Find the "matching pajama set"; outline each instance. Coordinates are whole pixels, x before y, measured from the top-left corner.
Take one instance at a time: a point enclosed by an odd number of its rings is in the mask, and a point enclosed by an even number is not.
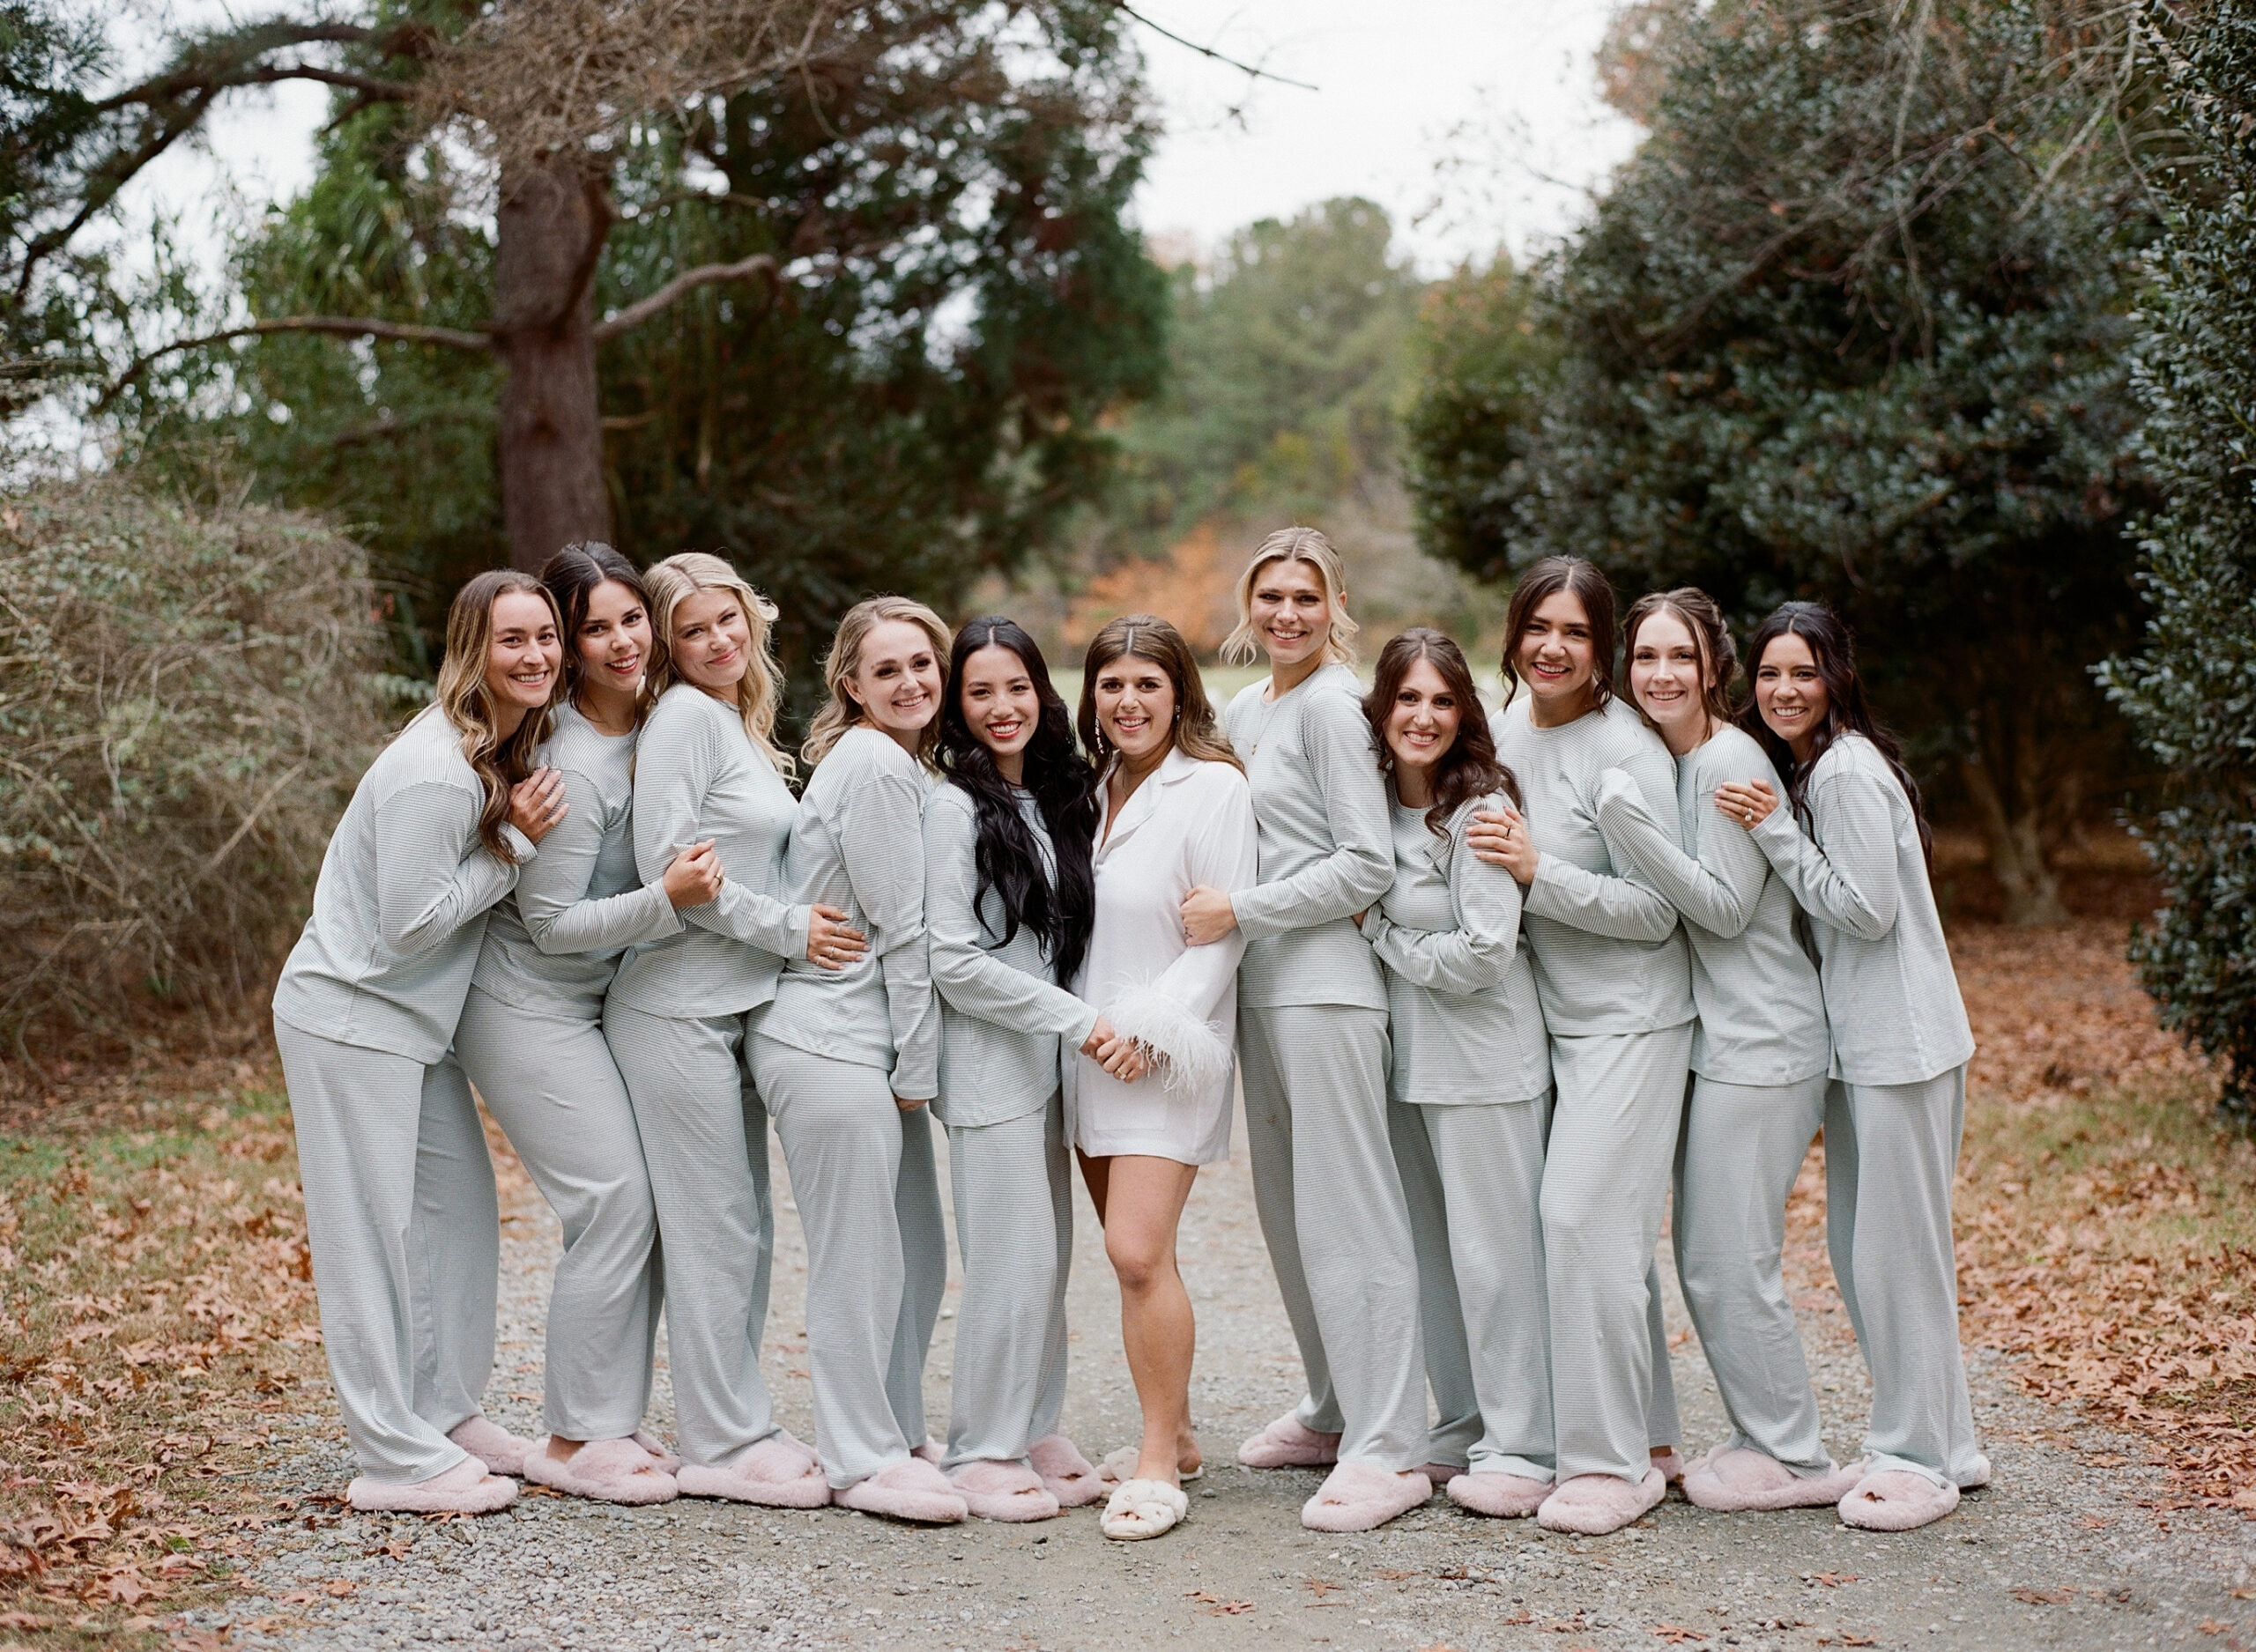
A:
[[[286,964],[273,996],[274,1028],[292,1107],[326,1354],[349,1439],[362,1470],[377,1480],[409,1485],[447,1471],[467,1456],[446,1433],[478,1412],[493,1360],[500,1218],[492,1165],[471,1090],[450,1050],[493,906],[509,893],[537,850],[513,826],[501,828],[516,865],[490,854],[477,832],[486,793],[462,750],[460,734],[435,707],[412,720],[364,774],[325,852],[308,922]]]
[[[1906,1471],[1963,1487],[1986,1484],[1990,1468],[1976,1441],[1958,1333],[1951,1196],[1963,1120],[1966,1067],[1975,1047],[1934,901],[1912,804],[1880,752],[1861,736],[1844,734],[1819,756],[1804,789],[1811,822],[1807,836],[1785,803],[1750,833],[1813,924],[1834,1054],[1826,1115],[1829,1245],[1837,1280],[1872,1374],[1874,1397],[1866,1444],[1870,1471]]]
[[[753,1039],[753,1070],[783,1147],[808,1249],[807,1318],[818,1449],[829,1484],[839,1490],[904,1460],[928,1439],[922,1389],[923,1368],[946,1288],[946,1253],[929,1108],[901,1110],[894,1098],[930,1102],[939,1093],[939,1016],[927,959],[923,837],[930,773],[887,734],[860,725],[846,731],[809,778],[791,829],[784,876],[797,910],[815,903],[845,910],[870,949],[846,970],[827,970],[799,956],[790,962]]]
[[[1332,663],[1272,701],[1265,680],[1241,692],[1228,707],[1224,730],[1245,767],[1258,828],[1260,884],[1232,897],[1246,949],[1238,987],[1238,1039],[1257,1210],[1310,1383],[1295,1415],[1311,1431],[1341,1435],[1337,1458],[1399,1472],[1425,1463],[1427,1417],[1416,1252],[1407,1203],[1388,1132],[1388,996],[1378,963],[1352,920],[1388,892],[1395,867],[1387,798],[1352,670]]]
[[[1598,821],[1611,850],[1677,907],[1690,945],[1692,996],[1698,1010],[1691,1053],[1692,1082],[1678,1151],[1672,1233],[1680,1283],[1733,1430],[1725,1448],[1754,1448],[1806,1478],[1831,1471],[1800,1339],[1781,1273],[1785,1204],[1822,1116],[1831,1048],[1816,967],[1799,937],[1796,902],[1748,832],[1715,806],[1720,784],[1760,781],[1785,792],[1762,747],[1742,730],[1724,724],[1704,744],[1676,759],[1678,832],[1667,832],[1644,808],[1637,783],[1618,768],[1599,777]]]
[[[1363,921],[1362,936],[1384,967],[1392,1040],[1389,1123],[1417,1243],[1426,1365],[1441,1414],[1425,1450],[1428,1460],[1545,1482],[1554,1478],[1554,1431],[1540,1201],[1552,1107],[1550,1059],[1531,959],[1519,934],[1521,892],[1508,870],[1478,860],[1465,839],[1476,812],[1505,803],[1502,795],[1464,804],[1437,836],[1420,808],[1392,805],[1393,884]]]
[[[924,819],[925,917],[931,970],[942,1004],[939,1091],[932,1106],[947,1131],[957,1239],[965,1270],[954,1351],[954,1402],[944,1467],[980,1460],[1023,1460],[1031,1443],[1057,1431],[1066,1390],[1067,1350],[1065,1302],[1072,1241],[1071,1193],[1061,1092],[1061,1047],[1077,1051],[1096,1023],[1097,1011],[1059,986],[1040,938],[1022,926],[1007,939],[1000,896],[991,888],[977,900],[976,816],[971,794],[946,782],[934,789]],[[1041,856],[1043,874],[1056,889],[1056,858],[1046,823],[1031,791],[1018,790],[1018,806]]]

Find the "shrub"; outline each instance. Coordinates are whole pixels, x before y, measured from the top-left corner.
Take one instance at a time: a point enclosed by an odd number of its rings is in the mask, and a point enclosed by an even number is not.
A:
[[[251,506],[183,506],[115,476],[37,486],[0,508],[0,1037],[19,1059],[68,1041],[133,1041],[186,1015],[206,1027],[234,1020],[261,996],[305,915],[328,833],[385,731],[379,678],[383,642],[360,549],[310,517]]]

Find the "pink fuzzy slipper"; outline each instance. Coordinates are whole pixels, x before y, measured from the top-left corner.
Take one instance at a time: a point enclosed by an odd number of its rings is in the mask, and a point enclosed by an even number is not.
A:
[[[958,1465],[945,1477],[975,1517],[993,1522],[1019,1522],[1054,1518],[1059,1512],[1059,1501],[1046,1489],[1039,1474],[1023,1463],[992,1460],[976,1460]]]
[[[495,1512],[512,1504],[519,1491],[515,1480],[489,1474],[486,1463],[473,1455],[438,1475],[414,1483],[402,1484],[380,1481],[365,1475],[353,1478],[347,1489],[347,1501],[357,1511],[473,1515]]]
[[[1451,1480],[1464,1475],[1468,1471],[1464,1465],[1451,1465],[1436,1462],[1422,1464],[1419,1471],[1426,1476],[1436,1490],[1444,1489]]]
[[[1600,1473],[1575,1476],[1563,1482],[1540,1505],[1538,1521],[1546,1529],[1592,1536],[1607,1535],[1631,1523],[1662,1500],[1666,1492],[1666,1479],[1659,1468],[1649,1468],[1641,1482],[1634,1484],[1616,1475]]]
[[[633,1442],[656,1461],[660,1471],[671,1475],[678,1470],[681,1463],[679,1456],[668,1451],[660,1440],[647,1429],[638,1427],[629,1437]]]
[[[923,1442],[910,1448],[910,1456],[928,1463],[938,1468],[944,1463],[945,1454],[943,1447],[928,1436]]]
[[[1241,1464],[1256,1469],[1328,1466],[1336,1463],[1340,1435],[1316,1433],[1302,1424],[1295,1413],[1285,1414],[1242,1443],[1236,1455]]]
[[[1844,1524],[1866,1530],[1887,1531],[1904,1531],[1926,1525],[1951,1513],[1961,1500],[1957,1485],[1947,1483],[1939,1485],[1921,1475],[1906,1471],[1884,1471],[1866,1475],[1838,1503],[1839,1516]]]
[[[545,1441],[536,1441],[515,1437],[481,1414],[465,1419],[448,1433],[449,1440],[480,1460],[495,1474],[522,1476],[525,1459],[533,1451],[545,1449]]]
[[[1800,1476],[1760,1450],[1745,1447],[1712,1450],[1691,1466],[1683,1481],[1685,1496],[1696,1506],[1716,1512],[1768,1511],[1837,1504],[1859,1482],[1864,1471],[1861,1462],[1813,1476]]]
[[[1651,1466],[1660,1470],[1667,1485],[1681,1485],[1686,1477],[1687,1468],[1683,1458],[1673,1447],[1661,1456],[1650,1459]]]
[[[834,1496],[814,1454],[786,1431],[780,1431],[738,1453],[725,1467],[683,1463],[674,1476],[682,1495],[723,1499],[776,1508],[816,1508],[829,1505]]]
[[[1305,1528],[1318,1531],[1349,1532],[1370,1530],[1426,1503],[1434,1493],[1431,1480],[1418,1470],[1393,1473],[1365,1462],[1339,1463],[1316,1493],[1302,1506],[1302,1521]]]
[[[965,1501],[942,1473],[929,1463],[915,1456],[882,1470],[833,1493],[839,1505],[856,1510],[918,1523],[954,1523],[966,1518],[969,1511]]]
[[[1552,1484],[1499,1471],[1476,1473],[1459,1473],[1447,1483],[1446,1494],[1452,1502],[1473,1513],[1496,1518],[1523,1518],[1535,1514],[1554,1489]]]
[[[1098,1469],[1090,1463],[1072,1441],[1063,1433],[1053,1433],[1032,1443],[1028,1460],[1061,1508],[1081,1507],[1102,1500],[1107,1495]]]
[[[675,1477],[657,1468],[651,1456],[631,1438],[585,1442],[568,1460],[558,1460],[543,1448],[526,1456],[524,1478],[570,1495],[628,1506],[648,1506],[672,1501],[679,1493]]]

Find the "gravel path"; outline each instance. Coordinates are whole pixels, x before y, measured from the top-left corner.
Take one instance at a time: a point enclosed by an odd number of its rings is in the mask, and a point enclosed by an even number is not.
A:
[[[1343,1538],[1304,1531],[1295,1513],[1321,1476],[1236,1469],[1234,1445],[1295,1398],[1300,1370],[1253,1215],[1240,1124],[1239,1159],[1202,1173],[1184,1224],[1184,1256],[1202,1338],[1192,1399],[1211,1465],[1181,1530],[1154,1544],[1108,1545],[1090,1508],[1035,1526],[901,1527],[835,1508],[805,1515],[691,1500],[635,1512],[542,1494],[475,1522],[337,1515],[348,1460],[328,1405],[275,1428],[277,1454],[259,1477],[298,1518],[263,1533],[244,1599],[193,1619],[232,1646],[356,1648],[437,1642],[526,1652],[537,1648],[1105,1648],[1142,1639],[1185,1646],[1473,1648],[1925,1647],[2104,1648],[2171,1643],[2256,1649],[2256,1526],[2220,1512],[2155,1510],[2164,1481],[2139,1445],[2022,1396],[1978,1357],[1973,1396],[1997,1478],[1937,1526],[1895,1538],[1849,1530],[1827,1509],[1767,1515],[1712,1516],[1673,1499],[1624,1534],[1592,1541],[1464,1515],[1441,1498],[1377,1533]],[[488,1411],[520,1433],[538,1433],[541,1320],[557,1238],[547,1212],[520,1176],[507,1180],[501,1351]],[[1101,1239],[1084,1199],[1072,1303],[1076,1356],[1066,1426],[1092,1458],[1133,1438],[1135,1414]],[[787,1426],[812,1440],[802,1318],[805,1253],[787,1193],[779,1226],[769,1372]],[[1804,1323],[1837,1457],[1852,1455],[1868,1396],[1844,1317],[1824,1293],[1803,1291]],[[1671,1281],[1676,1382],[1695,1448],[1720,1436],[1721,1411]],[[927,1372],[935,1419],[945,1417],[953,1345],[952,1309]],[[661,1371],[658,1423],[671,1402]]]

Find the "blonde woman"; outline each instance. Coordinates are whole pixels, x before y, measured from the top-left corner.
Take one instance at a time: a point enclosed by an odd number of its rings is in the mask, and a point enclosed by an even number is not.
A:
[[[813,721],[802,753],[813,767],[792,831],[785,878],[794,900],[835,904],[871,937],[869,955],[835,974],[794,964],[753,1039],[753,1070],[783,1142],[808,1248],[807,1323],[819,1451],[836,1502],[864,1512],[935,1524],[963,1520],[968,1506],[937,1465],[941,1450],[928,1437],[922,1396],[922,1370],[946,1285],[946,1242],[927,1103],[937,1094],[940,1017],[929,969],[924,915],[923,812],[930,789],[951,634],[925,605],[889,595],[859,602],[842,619],[824,665],[829,699]]]
[[[1244,937],[1237,1025],[1257,1208],[1310,1384],[1300,1404],[1241,1445],[1239,1461],[1253,1468],[1337,1464],[1302,1512],[1303,1524],[1321,1530],[1368,1530],[1428,1500],[1427,1412],[1417,1263],[1408,1207],[1390,1140],[1387,1102],[1388,1002],[1381,968],[1353,919],[1388,893],[1395,864],[1389,803],[1352,666],[1355,626],[1347,611],[1344,571],[1335,548],[1317,530],[1295,526],[1269,536],[1256,551],[1237,586],[1239,624],[1223,649],[1235,661],[1266,655],[1270,676],[1239,693],[1223,715],[1226,735],[1245,764],[1260,836],[1260,884],[1249,891],[1191,890],[1182,911],[1192,943]]]
[[[478,1409],[492,1361],[499,1210],[490,1162],[471,1091],[449,1053],[492,907],[508,894],[565,807],[553,774],[532,769],[561,671],[560,624],[549,594],[528,574],[500,570],[471,579],[451,606],[436,703],[409,722],[364,775],[324,855],[310,916],[273,993],[274,1027],[292,1106],[326,1354],[360,1473],[346,1493],[355,1509],[476,1515],[508,1506],[517,1488],[450,1435],[476,1426],[508,1440]]]
[[[682,912],[683,930],[638,946],[613,981],[605,1004],[605,1033],[634,1107],[660,1227],[682,1494],[790,1508],[822,1507],[830,1498],[813,1453],[778,1425],[760,1367],[774,1243],[766,1113],[745,1062],[751,1016],[772,1000],[786,957],[836,970],[861,954],[864,940],[837,907],[785,900],[782,862],[797,808],[785,781],[790,763],[772,740],[781,681],[769,646],[776,608],[717,556],[688,552],[661,561],[645,574],[656,644],[644,691],[651,704],[637,747],[633,803],[634,853],[644,882],[658,884],[682,849],[709,842],[724,875],[716,897]]]

